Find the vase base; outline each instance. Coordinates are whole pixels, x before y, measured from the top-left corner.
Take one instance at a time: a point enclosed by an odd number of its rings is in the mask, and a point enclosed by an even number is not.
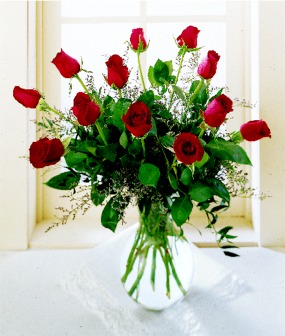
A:
[[[138,272],[141,266],[142,261],[139,257],[134,264],[132,270],[122,282],[125,290],[134,301],[144,308],[151,311],[161,311],[184,299],[191,285],[194,272],[194,267],[193,252],[191,247],[187,241],[181,239],[177,239],[177,237],[169,236],[169,245],[171,248],[171,261],[173,268],[169,268],[166,272],[165,262],[159,252],[157,252],[155,270],[155,279],[153,279],[153,254],[154,246],[150,247],[145,261],[146,265],[137,286],[135,286],[138,278]],[[135,233],[132,233],[126,243],[121,259],[120,271],[122,276],[125,272],[128,258],[132,244],[135,238]],[[167,272],[169,273],[167,277]]]

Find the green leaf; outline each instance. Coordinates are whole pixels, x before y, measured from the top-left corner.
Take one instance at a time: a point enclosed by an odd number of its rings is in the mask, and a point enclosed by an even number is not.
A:
[[[98,191],[93,187],[92,186],[91,193],[91,199],[92,201],[95,206],[101,205],[105,199],[105,195],[98,193]]]
[[[187,98],[186,100],[185,94],[182,89],[177,86],[178,85],[173,84],[172,86],[173,90],[180,99],[185,103],[187,103]]]
[[[128,144],[128,138],[126,132],[123,132],[120,137],[119,140],[120,145],[121,145],[125,150]]]
[[[171,207],[171,211],[172,217],[176,224],[179,226],[183,225],[189,217],[193,207],[192,203],[190,202],[188,197],[186,196],[182,196],[177,198],[176,199],[172,205]]]
[[[233,226],[227,226],[223,228],[217,232],[218,234],[222,235],[226,235],[229,231],[233,229]]]
[[[149,90],[147,91],[141,95],[138,99],[138,101],[142,101],[143,102],[149,107],[151,107],[153,105],[154,101],[154,94],[152,90]]]
[[[137,155],[142,149],[141,139],[135,138],[133,138],[133,141],[129,144],[128,148],[128,152],[133,155]]]
[[[68,147],[71,141],[72,137],[69,136],[65,138],[62,142],[63,145],[65,149]]]
[[[187,186],[188,185],[192,183],[192,173],[188,167],[186,167],[182,172],[180,179],[180,180],[183,184]]]
[[[111,145],[103,146],[98,146],[98,150],[99,154],[100,155],[112,162],[115,162],[117,154],[117,145],[115,144],[109,144]]]
[[[151,120],[152,127],[148,134],[148,135],[152,136],[156,136],[157,134],[157,128],[155,118],[152,117]]]
[[[178,188],[178,184],[176,179],[175,176],[170,173],[168,175],[170,183],[170,184],[174,190],[177,190]]]
[[[200,161],[196,161],[194,164],[197,168],[201,168],[210,158],[208,154],[206,153],[208,152],[204,152],[202,159]]]
[[[114,232],[117,226],[119,220],[119,216],[117,210],[113,209],[112,205],[113,203],[113,198],[111,198],[105,206],[102,212],[101,217],[101,222],[104,227],[109,229]]]
[[[149,81],[152,86],[157,86],[160,84],[158,83],[157,83],[154,77],[154,70],[153,66],[150,66],[148,72],[148,77]]]
[[[146,163],[145,163],[140,166],[139,173],[138,177],[142,184],[146,185],[147,186],[151,186],[156,187],[160,176],[160,172],[159,168],[152,164]]]
[[[209,99],[209,103],[210,102],[214,99],[220,96],[222,93],[224,89],[225,88],[221,88],[216,94]]]
[[[68,171],[69,172],[65,172],[53,177],[47,182],[44,184],[52,188],[60,190],[71,190],[75,188],[78,184],[80,180],[80,174],[78,174],[74,172]]]
[[[155,80],[158,84],[163,85],[164,83],[169,81],[170,71],[172,69],[169,69],[169,62],[167,63],[164,62],[159,59],[158,59],[155,64],[153,70],[153,76]]]
[[[170,135],[166,135],[162,137],[161,136],[160,140],[163,146],[168,147],[172,147],[175,140],[176,139],[172,136]]]
[[[213,196],[213,193],[211,187],[207,186],[199,181],[195,183],[190,191],[190,195],[192,199],[198,202],[204,202],[206,201]]]
[[[225,139],[220,138],[216,138],[216,139],[210,141],[206,146],[214,155],[222,159],[223,159],[231,161],[241,164],[253,165],[252,164],[247,154],[243,148],[233,142],[224,140]]]
[[[209,181],[212,187],[214,194],[222,198],[225,202],[230,203],[230,194],[225,185],[219,180],[215,178],[210,178]]]
[[[122,132],[124,131],[125,127],[125,125],[122,120],[122,116],[126,113],[132,101],[122,98],[120,99],[119,99],[115,105],[114,110],[114,125]]]
[[[114,100],[111,96],[107,95],[104,100],[103,105],[105,113],[107,110],[108,112],[112,111],[112,110],[114,106],[115,102]],[[110,114],[109,112],[108,115]]]
[[[76,169],[80,171],[82,170],[84,171],[86,167],[85,163],[87,158],[88,158],[87,154],[79,152],[73,151],[71,151],[67,153],[64,158],[68,167]]]

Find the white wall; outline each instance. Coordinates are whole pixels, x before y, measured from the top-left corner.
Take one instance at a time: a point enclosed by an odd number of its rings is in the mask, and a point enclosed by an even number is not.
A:
[[[30,113],[13,99],[12,93],[15,84],[26,88],[31,80],[28,75],[28,26],[27,22],[28,16],[28,7],[26,1],[0,1],[0,46],[1,50],[0,65],[0,113],[1,118],[0,129],[0,192],[0,249],[25,249],[28,245],[28,234],[30,220],[29,215],[33,216],[33,209],[29,207],[29,181],[33,180],[33,174],[30,169],[29,164],[26,159],[21,159],[18,157],[25,155],[29,146],[30,139],[29,130],[29,120],[33,118],[33,112]],[[31,183],[30,188],[33,188],[33,183]],[[31,206],[34,207],[35,203],[34,201]]]
[[[260,242],[263,246],[276,245],[285,246],[285,142],[284,138],[285,118],[285,67],[284,63],[285,47],[285,41],[284,37],[285,29],[284,21],[285,15],[285,1],[259,1],[259,97],[260,117],[268,122],[272,132],[272,140],[265,140],[260,142],[260,158],[261,162],[260,181],[260,186],[261,190],[269,194],[271,197],[261,202],[260,213]]]

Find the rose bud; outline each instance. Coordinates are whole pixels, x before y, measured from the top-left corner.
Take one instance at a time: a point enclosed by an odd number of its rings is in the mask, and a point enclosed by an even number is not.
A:
[[[25,107],[30,108],[36,108],[38,104],[41,97],[41,95],[37,90],[31,89],[24,89],[18,86],[15,86],[13,90],[13,96],[15,100],[16,100]]]
[[[95,123],[99,117],[100,115],[100,109],[98,105],[95,102],[91,101],[90,97],[86,94],[82,92],[78,92],[80,93],[77,93],[74,99],[74,106],[70,109],[72,110],[74,115],[77,117],[79,124],[83,126],[87,126]]]
[[[32,143],[29,150],[30,152],[30,163],[36,168],[42,168],[48,166],[53,165],[60,161],[61,158],[64,153],[64,147],[62,143],[59,139],[53,139],[44,138]]]
[[[147,133],[152,127],[151,120],[151,114],[149,109],[147,105],[141,101],[136,102],[130,105],[126,114],[122,116],[122,120],[125,124],[127,129],[135,136],[137,137],[141,137]]]
[[[77,74],[80,70],[80,66],[79,62],[75,59],[68,55],[61,49],[61,51],[57,53],[56,57],[52,60],[52,62],[57,68],[61,74],[64,78],[70,78]]]
[[[177,41],[178,45],[182,47],[184,44],[188,47],[186,48],[192,49],[197,47],[197,38],[200,31],[196,27],[192,26],[189,26],[183,30],[181,34],[177,37]]]
[[[259,140],[265,137],[267,137],[271,138],[271,131],[268,126],[266,122],[262,120],[255,120],[247,122],[240,127],[240,131],[243,138],[244,139],[248,141],[254,141]]]
[[[173,148],[176,156],[178,160],[187,165],[189,165],[197,161],[201,161],[203,157],[204,153],[204,149],[198,137],[195,135],[189,132],[184,132],[177,136],[177,137],[174,142]]]
[[[108,73],[107,81],[110,86],[114,85],[119,89],[120,89],[126,84],[128,80],[129,74],[128,67],[123,64],[123,60],[120,56],[115,54],[116,55],[112,55],[106,63],[107,67]]]
[[[217,64],[220,58],[220,57],[214,50],[210,50],[209,52],[208,50],[207,56],[200,64],[198,67],[198,74],[205,79],[210,79],[215,75],[217,68]]]
[[[204,119],[206,123],[207,124],[211,127],[218,127],[225,121],[226,117],[229,112],[233,111],[233,104],[232,100],[222,93],[221,95],[213,99],[208,105],[204,113]]]
[[[134,30],[133,28],[130,38],[130,42],[132,49],[141,51],[141,52],[145,51],[147,47],[147,43],[144,36],[144,32],[142,28],[135,28]]]

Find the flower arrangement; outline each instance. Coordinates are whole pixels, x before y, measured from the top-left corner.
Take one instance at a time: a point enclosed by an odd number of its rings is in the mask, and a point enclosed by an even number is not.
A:
[[[123,219],[125,208],[132,202],[138,205],[146,203],[150,200],[158,200],[162,202],[178,227],[185,223],[190,215],[194,204],[208,216],[210,228],[213,228],[217,212],[226,210],[230,204],[230,187],[225,182],[225,173],[233,171],[237,165],[251,165],[250,159],[239,144],[242,140],[255,141],[265,137],[271,137],[271,133],[265,121],[261,120],[250,121],[240,126],[240,130],[229,134],[220,131],[220,127],[226,123],[228,113],[233,111],[233,101],[223,93],[224,88],[212,93],[210,83],[216,72],[220,56],[213,50],[208,51],[207,57],[197,66],[196,79],[186,78],[186,90],[178,85],[185,55],[191,53],[194,60],[200,48],[196,46],[199,32],[196,27],[188,26],[176,39],[178,50],[179,68],[174,75],[172,61],[162,61],[158,59],[154,66],[150,67],[148,73],[150,88],[146,88],[140,62],[140,55],[148,49],[149,45],[146,41],[142,28],[132,29],[129,45],[130,49],[137,54],[139,72],[142,85],[141,89],[129,82],[130,72],[120,55],[112,55],[106,63],[107,69],[106,82],[110,89],[110,93],[104,88],[96,89],[90,74],[86,85],[78,75],[84,70],[78,61],[61,50],[52,61],[64,78],[76,79],[82,84],[83,92],[78,92],[74,98],[74,105],[67,113],[53,108],[45,101],[44,95],[37,90],[15,87],[13,93],[14,98],[27,108],[37,108],[44,112],[43,120],[37,123],[43,133],[42,138],[31,144],[29,159],[34,168],[41,168],[58,163],[64,156],[67,171],[59,174],[45,184],[50,187],[62,190],[75,190],[80,181],[90,186],[90,199],[96,207],[106,202],[102,215],[102,225],[114,231],[119,221]],[[217,232],[220,242],[227,237],[227,232]],[[49,119],[52,113],[58,120]]]
[[[64,156],[65,164],[65,171],[51,178],[45,185],[62,190],[72,190],[73,194],[83,189],[89,192],[84,197],[84,203],[89,202],[92,206],[104,205],[101,217],[101,225],[114,231],[119,221],[124,220],[125,210],[129,204],[137,205],[147,228],[148,235],[160,235],[163,224],[156,227],[145,220],[152,211],[152,215],[164,213],[172,216],[174,223],[172,228],[163,228],[169,234],[183,235],[182,226],[189,218],[194,206],[206,214],[207,222],[206,227],[214,232],[218,245],[222,247],[227,255],[234,256],[228,249],[234,236],[230,234],[231,225],[217,231],[215,227],[219,213],[229,208],[231,198],[239,187],[241,192],[245,191],[246,178],[238,178],[238,165],[251,165],[250,159],[240,144],[243,140],[255,141],[265,137],[271,137],[271,131],[264,120],[254,120],[243,124],[238,131],[228,133],[224,129],[229,114],[233,114],[233,102],[224,92],[225,88],[218,89],[211,87],[211,79],[215,76],[220,56],[215,50],[209,50],[205,59],[199,62],[199,52],[201,48],[197,46],[199,29],[189,25],[176,39],[178,51],[176,72],[172,62],[158,59],[154,65],[149,67],[148,74],[149,88],[146,84],[141,67],[140,57],[149,47],[142,28],[133,29],[128,44],[130,49],[137,55],[138,71],[134,79],[130,79],[132,74],[122,57],[114,54],[106,62],[107,72],[105,76],[105,85],[98,89],[94,84],[92,76],[88,71],[86,82],[78,75],[85,71],[79,62],[61,50],[52,61],[63,77],[72,80],[78,80],[82,86],[82,92],[75,93],[73,106],[67,111],[61,111],[52,107],[46,102],[43,94],[34,89],[25,89],[15,86],[13,94],[15,99],[26,107],[40,109],[43,114],[42,120],[37,122],[42,132],[42,137],[31,144],[29,159],[34,168],[41,168],[57,164]],[[74,209],[63,216],[63,222],[76,213]],[[185,78],[181,76],[187,67],[190,72]],[[166,259],[167,246],[160,242],[164,247]],[[164,258],[166,267],[169,262]],[[145,246],[141,240],[140,247]]]

